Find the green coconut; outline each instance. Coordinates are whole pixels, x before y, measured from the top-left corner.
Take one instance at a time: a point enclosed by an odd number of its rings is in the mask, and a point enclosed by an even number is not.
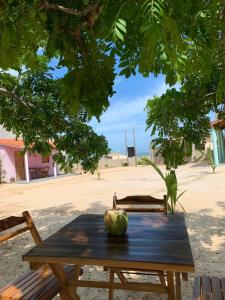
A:
[[[127,213],[123,210],[116,210],[110,209],[105,212],[104,219],[105,226],[108,232],[109,233],[113,235],[119,236],[122,235],[126,232],[128,225],[128,217]]]

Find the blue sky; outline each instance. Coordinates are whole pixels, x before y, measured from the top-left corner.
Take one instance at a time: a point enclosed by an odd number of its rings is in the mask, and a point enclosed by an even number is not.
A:
[[[160,74],[156,79],[152,74],[147,79],[137,73],[137,76],[132,76],[128,79],[123,76],[116,77],[114,85],[115,94],[113,96],[110,100],[110,106],[106,112],[101,117],[99,122],[94,118],[90,123],[97,133],[105,136],[109,144],[110,149],[114,152],[117,151],[125,154],[125,143],[124,138],[125,130],[127,133],[127,138],[128,146],[133,146],[133,127],[135,128],[136,144],[136,149],[137,153],[149,152],[149,146],[151,139],[149,129],[146,133],[146,114],[144,110],[147,100],[152,97],[162,95],[168,87],[165,83],[164,77]],[[65,68],[55,69],[52,73],[55,78],[63,77],[67,71],[66,67]],[[58,59],[55,58],[51,60],[49,65],[54,68],[58,65]],[[16,71],[10,69],[10,74],[17,75]],[[118,67],[116,66],[117,73],[119,73]],[[39,54],[43,54],[41,49]]]
[[[152,75],[148,78],[144,78],[139,74],[128,79],[124,77],[116,77],[114,88],[116,93],[110,100],[110,106],[106,112],[102,115],[100,124],[94,119],[91,124],[98,134],[102,134],[107,138],[109,145],[112,151],[125,152],[125,146],[124,137],[125,129],[127,132],[127,137],[128,145],[133,145],[133,139],[132,128],[135,127],[136,145],[137,153],[148,152],[149,144],[151,139],[149,131],[145,132],[146,126],[146,114],[144,110],[147,100],[148,99],[156,95],[158,96],[164,93],[168,87],[165,83],[165,80],[163,76],[159,76],[156,78]]]
[[[156,78],[151,74],[147,79],[137,73],[137,76],[132,76],[128,79],[123,76],[116,77],[114,87],[115,92],[116,92],[110,100],[110,106],[107,110],[101,117],[99,122],[94,118],[90,123],[97,133],[105,136],[109,144],[109,146],[112,152],[117,152],[125,153],[125,138],[124,140],[125,130],[127,133],[127,139],[128,145],[133,146],[133,127],[135,128],[136,144],[136,149],[137,153],[149,152],[149,144],[151,139],[150,132],[146,132],[146,114],[144,110],[147,100],[155,96],[159,96],[165,92],[168,87],[165,83],[164,76],[160,75]],[[66,72],[66,68],[62,68],[53,72],[55,78],[63,77]],[[50,64],[53,67],[57,66],[59,60],[53,59]],[[118,67],[116,65],[116,72],[119,73]]]

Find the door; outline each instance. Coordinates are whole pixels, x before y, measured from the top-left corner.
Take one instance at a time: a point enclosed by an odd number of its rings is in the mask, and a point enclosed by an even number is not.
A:
[[[16,176],[16,180],[25,180],[25,174],[24,161],[24,157],[21,153],[20,151],[16,151],[15,153],[14,151],[15,158],[15,162]]]

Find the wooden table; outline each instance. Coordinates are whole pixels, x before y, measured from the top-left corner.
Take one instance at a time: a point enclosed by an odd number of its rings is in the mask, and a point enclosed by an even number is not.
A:
[[[101,288],[148,291],[160,291],[159,285],[142,283],[141,285],[116,283],[112,282],[96,281],[88,281],[79,279],[80,266],[85,265],[106,266],[116,268],[125,269],[129,268],[140,269],[144,271],[151,270],[162,270],[166,271],[168,280],[168,286],[167,290],[169,300],[181,299],[180,282],[180,273],[194,272],[194,264],[190,245],[184,218],[183,214],[171,215],[166,215],[154,213],[150,214],[129,214],[129,225],[126,235],[122,237],[116,237],[110,236],[106,233],[102,215],[88,214],[82,215],[72,221],[57,232],[45,240],[41,246],[36,246],[23,256],[23,260],[35,263],[48,263],[57,277],[63,289],[62,299],[80,299],[75,291],[77,287],[96,287]],[[62,266],[62,264],[67,264],[75,264],[75,276],[73,282],[67,282]],[[177,283],[175,288],[174,279]]]

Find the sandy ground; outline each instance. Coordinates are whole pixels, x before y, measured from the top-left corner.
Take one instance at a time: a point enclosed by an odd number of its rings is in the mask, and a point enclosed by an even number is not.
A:
[[[71,176],[25,184],[17,184],[0,186],[0,218],[12,215],[18,215],[24,210],[29,210],[43,238],[53,233],[63,225],[82,213],[103,213],[105,209],[112,206],[112,196],[115,191],[121,197],[130,194],[149,194],[161,197],[165,192],[165,186],[156,172],[149,167],[122,167],[113,169],[106,169],[101,171],[101,180],[97,180],[97,175],[89,175]],[[180,168],[177,173],[181,191],[186,190],[181,202],[187,211],[186,218],[197,273],[190,275],[189,283],[182,283],[182,294],[184,300],[191,299],[193,277],[200,273],[209,273],[213,275],[225,275],[225,165],[218,167],[215,174],[211,174],[210,167],[199,163],[186,165]],[[21,255],[27,251],[33,244],[28,233],[1,245],[0,251],[0,287],[9,282],[28,268],[27,264],[21,261]],[[124,292],[116,291],[114,299],[137,299],[141,300],[164,299],[163,297],[148,293]],[[79,289],[80,299],[91,300],[95,299],[102,300],[107,299],[107,291],[99,289]],[[99,267],[85,267],[85,278],[102,278],[107,276]]]

